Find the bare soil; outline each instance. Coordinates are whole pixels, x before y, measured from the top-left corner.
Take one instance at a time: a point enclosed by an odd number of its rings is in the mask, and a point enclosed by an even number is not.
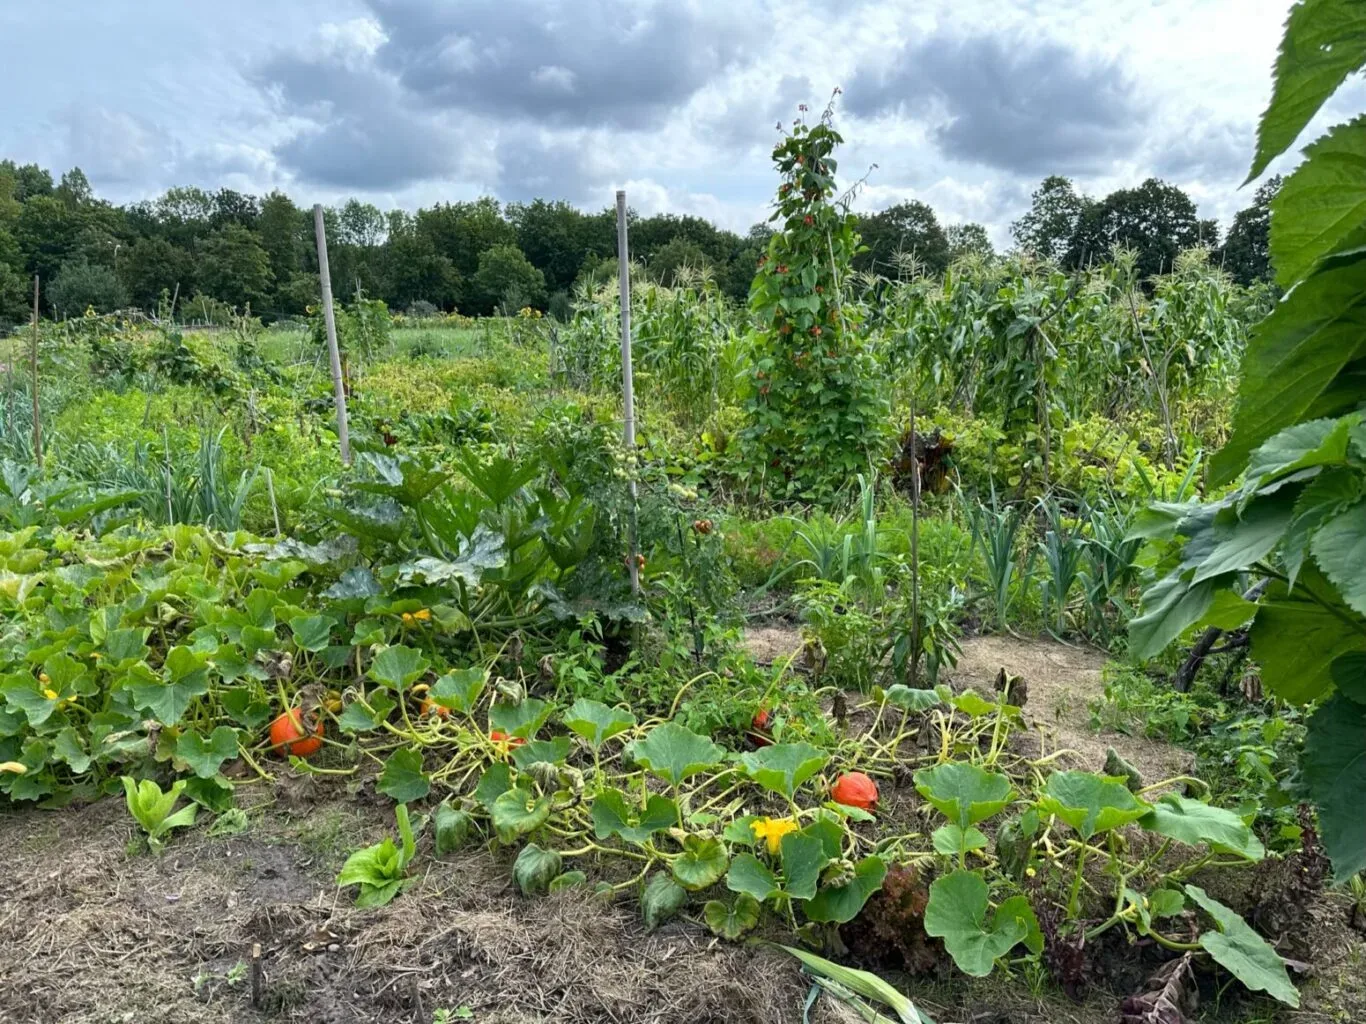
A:
[[[1110,747],[1139,771],[1147,785],[1190,772],[1194,759],[1189,752],[1162,742],[1111,731],[1097,732],[1092,723],[1088,704],[1105,696],[1102,671],[1107,659],[1103,652],[1050,640],[995,635],[966,638],[957,666],[945,672],[945,679],[957,689],[973,688],[990,697],[997,674],[1002,670],[1023,680],[1029,697],[1025,704],[1025,718],[1036,730],[1045,753],[1067,751],[1058,758],[1068,766],[1096,771],[1103,768]]]

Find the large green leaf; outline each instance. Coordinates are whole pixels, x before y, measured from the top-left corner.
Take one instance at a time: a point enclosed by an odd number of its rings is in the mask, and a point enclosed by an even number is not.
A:
[[[816,894],[821,872],[829,862],[820,837],[802,832],[793,832],[783,836],[780,841],[780,855],[783,872],[783,888],[790,897],[797,899],[810,899]]]
[[[519,836],[529,834],[544,824],[548,820],[552,807],[552,798],[548,796],[537,796],[530,790],[515,786],[500,794],[493,802],[490,817],[501,842],[510,843]]]
[[[1366,499],[1348,508],[1323,524],[1310,542],[1310,549],[1318,565],[1330,581],[1336,585],[1346,604],[1362,615],[1366,615]]]
[[[1366,704],[1366,653],[1355,652],[1336,659],[1330,666],[1331,677],[1336,687],[1343,695],[1360,704]]]
[[[594,799],[591,810],[596,838],[603,839],[618,836],[630,843],[643,844],[655,833],[676,826],[678,822],[678,808],[674,801],[662,795],[651,794],[643,811],[622,792],[608,788]]]
[[[319,615],[297,616],[289,621],[290,629],[297,647],[301,650],[316,653],[327,647],[330,642],[330,633],[336,621],[329,616]]]
[[[512,788],[511,768],[506,763],[496,763],[489,766],[481,776],[474,792],[475,800],[491,815],[494,802],[501,796]]]
[[[886,875],[886,866],[882,858],[874,855],[866,857],[855,865],[855,877],[844,885],[823,887],[805,904],[804,913],[809,920],[822,923],[845,923],[856,917],[870,897],[879,890]]]
[[[503,732],[510,737],[530,739],[543,727],[553,711],[553,704],[534,698],[527,698],[515,704],[499,702],[492,705],[489,712],[490,727],[494,730]]]
[[[1338,600],[1333,588],[1311,564],[1305,566],[1293,592],[1279,581],[1273,581],[1264,593],[1259,611],[1249,631],[1252,657],[1259,663],[1262,679],[1268,688],[1282,698],[1298,703],[1304,703],[1322,697],[1331,687],[1331,664],[1339,657],[1357,651],[1366,651],[1366,635],[1353,628],[1353,622],[1363,625],[1360,618]],[[1322,600],[1317,601],[1308,596],[1311,592]]]
[[[1054,815],[1077,831],[1087,841],[1096,834],[1114,829],[1137,820],[1150,811],[1152,807],[1134,796],[1122,778],[1102,776],[1082,771],[1054,772],[1046,782],[1043,796],[1038,805],[1042,812]]]
[[[708,739],[695,733],[676,723],[669,722],[655,728],[646,736],[630,745],[630,757],[648,771],[672,785],[677,785],[689,777],[711,768],[720,763],[725,754],[723,749]]]
[[[726,875],[726,884],[731,891],[750,895],[761,903],[782,892],[776,875],[762,862],[752,854],[743,853],[736,856],[731,863]]]
[[[187,730],[178,737],[176,745],[176,754],[188,764],[196,776],[202,779],[211,778],[217,774],[223,762],[236,756],[238,752],[237,732],[228,726],[217,726],[207,739],[192,730]]]
[[[1200,546],[1203,557],[1195,567],[1193,584],[1254,565],[1268,555],[1280,540],[1290,523],[1294,509],[1295,493],[1280,489],[1272,494],[1257,497],[1237,518],[1230,508],[1218,515],[1211,531],[1214,546],[1206,550]]]
[[[207,656],[197,654],[185,646],[175,646],[169,651],[166,657],[161,680],[149,679],[131,684],[129,690],[137,707],[149,710],[164,725],[173,725],[179,722],[193,699],[208,692]]]
[[[564,725],[581,737],[595,750],[599,749],[607,740],[628,730],[636,724],[636,717],[627,710],[611,707],[599,701],[580,697],[570,707],[564,717]]]
[[[513,748],[511,752],[514,764],[520,769],[527,770],[534,764],[539,762],[554,765],[562,765],[570,753],[572,741],[568,736],[558,736],[548,740],[538,739]]]
[[[1289,581],[1295,583],[1307,557],[1313,536],[1323,524],[1366,497],[1366,477],[1353,469],[1345,467],[1332,467],[1323,472],[1305,486],[1296,503],[1294,517],[1282,544],[1281,555]]]
[[[418,651],[400,644],[386,648],[376,655],[369,668],[367,674],[374,681],[398,691],[403,691],[423,674],[431,663]]]
[[[1234,412],[1232,437],[1211,460],[1210,483],[1216,486],[1228,483],[1242,471],[1252,451],[1277,432],[1301,420],[1345,365],[1366,350],[1366,252],[1331,261],[1294,289],[1254,331],[1242,359],[1238,401]]]
[[[1308,421],[1286,428],[1264,442],[1252,455],[1246,474],[1248,481],[1255,483],[1266,483],[1276,478],[1301,469],[1343,463],[1346,459],[1351,428],[1360,420],[1359,414],[1334,419],[1326,418]]]
[[[427,695],[431,701],[439,706],[464,714],[472,713],[487,683],[488,673],[484,668],[473,667],[464,669],[453,670],[442,675],[432,686]]]
[[[709,887],[725,876],[729,863],[729,857],[723,844],[718,838],[712,837],[705,838],[691,834],[684,837],[682,854],[670,862],[670,867],[676,881],[689,891],[698,891]]]
[[[1142,595],[1143,614],[1131,620],[1128,626],[1131,652],[1136,658],[1147,659],[1156,656],[1187,629],[1199,622],[1209,609],[1215,593],[1215,583],[1212,579],[1193,585],[1174,573],[1157,581]]]
[[[1199,886],[1187,884],[1184,891],[1218,924],[1219,931],[1202,933],[1199,944],[1221,965],[1252,991],[1263,991],[1292,1007],[1298,1007],[1300,1003],[1299,993],[1290,980],[1283,960],[1267,942],[1247,925],[1240,915],[1210,896]]]
[[[1305,149],[1306,160],[1286,179],[1272,203],[1269,239],[1270,254],[1280,286],[1288,288],[1308,273],[1324,257],[1361,243],[1366,212],[1366,120],[1360,117],[1349,123],[1338,125]]]
[[[964,829],[1000,812],[1010,800],[1012,788],[1007,777],[966,762],[948,762],[929,769],[923,769],[915,773],[914,780],[918,792],[953,823]]]
[[[828,756],[805,742],[776,744],[742,754],[740,760],[748,776],[755,782],[769,790],[791,799],[797,788],[823,768]]]
[[[1258,178],[1273,159],[1289,148],[1324,103],[1348,77],[1366,62],[1366,10],[1355,0],[1306,0],[1292,7],[1275,67],[1272,99],[1259,124],[1257,148],[1248,180]]]
[[[1240,816],[1233,812],[1173,793],[1165,795],[1154,804],[1151,811],[1139,820],[1140,825],[1149,830],[1192,846],[1203,844],[1236,852],[1253,860],[1261,860],[1266,850]]]
[[[989,891],[986,881],[976,871],[959,870],[932,883],[924,918],[925,930],[929,935],[943,939],[945,947],[961,970],[974,977],[984,977],[990,974],[995,962],[1029,934],[1029,926],[1015,913],[997,915],[989,929],[986,924],[989,907]]]
[[[1309,720],[1301,761],[1301,773],[1306,787],[1318,810],[1320,827],[1325,849],[1332,861],[1336,878],[1345,880],[1366,869],[1366,816],[1362,809],[1362,794],[1366,792],[1366,706],[1339,693],[1321,706]]]
[[[422,753],[410,747],[399,747],[386,761],[375,788],[402,804],[421,799],[427,796],[431,788],[431,778],[424,772]]]

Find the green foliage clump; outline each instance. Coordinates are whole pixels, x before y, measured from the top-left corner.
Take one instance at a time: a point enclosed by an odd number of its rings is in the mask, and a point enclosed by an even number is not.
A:
[[[752,359],[753,377],[747,408],[749,422],[741,438],[748,475],[753,489],[782,498],[827,500],[856,474],[868,472],[882,447],[887,421],[887,402],[877,381],[876,358],[851,281],[853,255],[859,246],[855,217],[835,200],[835,150],[842,140],[833,126],[829,108],[815,125],[800,123],[774,148],[773,160],[782,178],[772,219],[782,227],[770,240],[752,288],[750,304],[760,329]]]

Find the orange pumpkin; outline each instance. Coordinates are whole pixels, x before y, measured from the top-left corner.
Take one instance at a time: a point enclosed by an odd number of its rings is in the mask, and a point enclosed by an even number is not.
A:
[[[324,723],[311,714],[305,715],[300,709],[296,708],[281,714],[271,724],[269,730],[271,751],[302,757],[309,757],[321,750]]]
[[[831,797],[836,802],[849,807],[854,807],[869,812],[876,806],[878,799],[878,790],[875,782],[866,774],[859,772],[849,772],[840,776],[831,789]]]

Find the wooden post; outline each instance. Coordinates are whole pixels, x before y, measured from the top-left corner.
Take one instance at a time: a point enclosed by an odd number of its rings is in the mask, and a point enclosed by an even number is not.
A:
[[[639,593],[638,534],[636,523],[636,505],[638,496],[634,462],[636,451],[635,422],[633,383],[628,233],[626,195],[625,190],[617,190],[616,197],[619,272],[619,282],[624,415],[624,438],[626,449],[632,461],[630,469],[630,491],[632,510],[629,538],[628,566],[633,595]]]
[[[340,450],[343,464],[349,466],[351,461],[345,392],[341,363],[337,340],[323,210],[322,204],[314,204],[314,218],[322,300],[330,365],[334,388],[334,400],[336,409]]]
[[[30,352],[30,361],[32,396],[33,446],[37,468],[41,471],[44,463],[43,453],[39,388],[39,367],[38,358],[39,336],[39,304],[40,286],[39,275],[34,275],[33,287],[32,334]]]

